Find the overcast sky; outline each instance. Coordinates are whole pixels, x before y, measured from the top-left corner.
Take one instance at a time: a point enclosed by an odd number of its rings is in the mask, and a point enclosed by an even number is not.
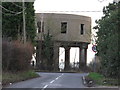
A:
[[[35,6],[36,13],[43,12],[51,12],[56,11],[58,13],[67,13],[74,14],[83,15],[90,16],[92,18],[93,22],[93,25],[95,20],[95,19],[99,19],[102,15],[102,12],[91,12],[94,11],[102,11],[103,7],[107,5],[109,5],[107,4],[111,2],[114,0],[35,0],[34,6]],[[85,12],[86,11],[92,11],[90,12]],[[84,11],[84,12],[80,12],[83,11]],[[62,11],[64,12],[61,12]]]
[[[34,6],[36,11],[34,12],[39,13],[61,13],[74,14],[81,15],[90,16],[92,20],[92,25],[90,26],[94,27],[95,25],[95,20],[97,20],[102,17],[103,14],[102,13],[103,7],[108,5],[110,3],[114,1],[112,0],[35,0]],[[73,49],[72,47],[71,52],[71,61],[73,61],[75,57],[75,52],[77,52],[76,55],[76,61],[80,60],[79,59],[79,51],[78,47],[77,49]],[[88,48],[88,55],[87,59],[88,63],[91,61],[94,56],[94,52],[91,49],[92,45],[90,44]],[[61,57],[60,55],[60,59],[64,59],[64,53],[61,53],[65,50],[63,49],[61,49],[60,51]]]

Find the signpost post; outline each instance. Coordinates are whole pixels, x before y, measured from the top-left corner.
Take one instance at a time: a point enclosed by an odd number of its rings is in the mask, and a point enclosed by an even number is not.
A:
[[[93,61],[94,72],[96,72],[96,54],[97,52],[96,45],[93,45],[92,48],[93,52],[95,52],[94,63]]]

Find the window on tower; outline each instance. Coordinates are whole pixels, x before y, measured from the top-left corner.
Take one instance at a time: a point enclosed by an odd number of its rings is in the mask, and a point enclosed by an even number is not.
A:
[[[39,22],[37,22],[38,32],[39,33],[44,32],[44,22],[41,23],[41,21]],[[41,27],[42,25],[42,29]]]
[[[61,33],[66,33],[67,31],[67,22],[61,22]]]
[[[81,24],[81,31],[80,32],[82,36],[84,33],[84,24]]]

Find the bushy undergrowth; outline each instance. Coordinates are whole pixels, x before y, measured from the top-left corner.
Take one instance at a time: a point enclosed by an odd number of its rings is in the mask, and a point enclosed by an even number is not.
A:
[[[15,73],[11,72],[3,72],[2,75],[2,83],[3,85],[7,85],[7,84],[16,82],[26,80],[32,78],[39,77],[39,75],[33,71],[31,70],[27,71],[22,72],[24,71],[20,72],[13,72]]]
[[[33,52],[33,48],[32,44],[28,43],[24,44],[22,42],[18,41],[9,41],[11,42],[4,40],[3,39],[2,46],[2,67],[3,71],[21,71],[28,70],[30,65],[30,61],[32,57]]]
[[[91,72],[89,75],[89,77],[90,77],[95,80],[99,80],[103,78],[104,78],[104,76],[98,73]]]
[[[120,85],[118,83],[118,80],[116,79],[111,78],[107,77],[107,78],[103,75],[98,73],[92,72],[90,74],[89,72],[88,78],[90,78],[95,81],[96,84],[101,85],[114,86]]]

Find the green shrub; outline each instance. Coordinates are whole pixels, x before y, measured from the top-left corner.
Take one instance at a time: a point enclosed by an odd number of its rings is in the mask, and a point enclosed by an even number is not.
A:
[[[15,82],[26,80],[32,78],[38,77],[39,75],[33,71],[29,70],[29,71],[16,72],[12,73],[14,72],[3,72],[2,75],[2,81],[3,85],[4,85]]]
[[[93,79],[95,80],[99,80],[103,78],[104,78],[104,76],[98,73],[92,72],[88,75],[88,76]]]
[[[96,82],[96,84],[103,85],[111,86],[112,85],[117,86],[118,84],[118,80],[116,79],[110,78],[108,77],[106,78],[102,75],[98,73],[92,72],[87,76]]]

